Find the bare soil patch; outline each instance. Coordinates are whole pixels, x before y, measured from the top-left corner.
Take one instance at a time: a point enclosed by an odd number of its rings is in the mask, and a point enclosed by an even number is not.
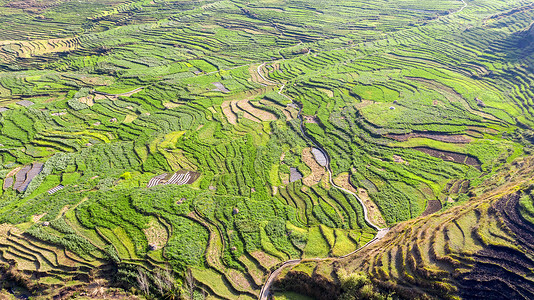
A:
[[[310,123],[317,124],[319,123],[317,118],[316,116],[312,116],[302,115],[304,123]]]
[[[361,199],[368,210],[369,216],[373,223],[379,226],[384,228],[387,227],[386,222],[383,218],[380,211],[377,206],[370,198],[368,194],[367,190],[366,190],[362,188],[358,188],[358,195],[360,199]]]
[[[224,101],[221,105],[222,110],[224,114],[228,120],[230,124],[237,124],[237,115],[241,113],[243,114],[243,117],[255,122],[259,123],[263,121],[273,121],[278,118],[271,112],[252,106],[250,102],[250,97],[240,100]],[[263,104],[262,101],[258,103]]]
[[[246,99],[244,99],[237,102],[237,106],[244,111],[247,112],[255,117],[256,117],[263,121],[273,121],[277,119],[275,115],[267,111],[253,107],[250,103],[250,101]]]
[[[79,98],[78,101],[89,106],[93,106],[94,104],[94,95],[87,95],[89,96]]]
[[[251,76],[251,81],[265,86],[273,84],[265,80],[258,75],[257,70],[257,66],[252,65],[252,66],[249,67],[249,72]]]
[[[444,142],[460,144],[470,143],[472,140],[471,138],[465,135],[448,135],[433,133],[414,132],[407,134],[389,134],[385,137],[391,138],[398,141],[406,141],[412,138],[426,138]]]
[[[442,159],[447,161],[451,161],[472,166],[480,170],[480,162],[474,157],[464,154],[457,153],[453,152],[438,150],[430,148],[424,147],[415,147],[414,150],[420,151],[434,157]]]
[[[269,269],[272,267],[277,265],[280,261],[280,260],[276,258],[261,251],[255,251],[250,253],[250,255],[256,259],[261,265],[267,269]]]
[[[399,163],[405,164],[408,165],[410,164],[404,160],[401,156],[397,155],[393,155],[393,158],[394,162]]]
[[[311,170],[311,174],[303,178],[303,183],[308,186],[314,185],[320,182],[322,177],[324,176],[326,172],[325,168],[319,165],[315,159],[311,151],[311,148],[304,148],[302,154],[302,160]]]
[[[237,124],[237,117],[232,110],[230,105],[231,103],[231,101],[226,101],[221,104],[221,108],[225,116],[229,123],[234,125]]]
[[[427,206],[425,210],[422,215],[423,216],[424,216],[437,212],[441,210],[442,206],[441,202],[438,200],[430,200],[427,202]]]
[[[253,293],[254,292],[249,281],[247,279],[243,273],[238,271],[234,269],[229,269],[228,271],[228,275],[231,280],[233,284],[237,285],[240,289],[248,291]]]
[[[32,217],[32,221],[35,223],[39,222],[39,220],[47,214],[46,212],[38,215],[33,215]]]

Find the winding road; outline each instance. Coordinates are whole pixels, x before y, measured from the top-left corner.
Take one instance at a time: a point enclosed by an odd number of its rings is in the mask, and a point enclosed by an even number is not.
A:
[[[318,261],[337,260],[345,258],[354,254],[360,251],[367,246],[383,238],[389,230],[389,228],[381,228],[372,222],[369,218],[368,210],[364,203],[357,194],[354,193],[335,184],[333,180],[333,174],[330,165],[330,158],[327,152],[322,148],[309,136],[306,133],[301,113],[303,108],[291,98],[281,92],[286,86],[284,82],[278,92],[278,94],[285,97],[291,101],[293,105],[299,107],[298,117],[300,121],[300,129],[303,136],[311,142],[326,158],[326,168],[328,172],[331,186],[355,197],[361,205],[363,209],[365,222],[372,228],[378,232],[373,239],[361,247],[352,252],[340,257],[312,258],[305,259],[305,261]],[[270,288],[272,284],[284,268],[295,265],[303,261],[303,259],[294,259],[283,262],[276,270],[271,273],[263,286],[259,295],[259,300],[267,300],[270,294]],[[261,69],[266,63],[265,62],[258,66],[257,71],[258,75],[266,82],[276,85],[280,84],[279,83],[269,80],[262,74]]]

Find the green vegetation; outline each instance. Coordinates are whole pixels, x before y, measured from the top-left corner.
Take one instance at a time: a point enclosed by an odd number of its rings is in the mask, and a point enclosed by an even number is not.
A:
[[[0,0],[0,177],[3,189],[0,198],[0,261],[27,274],[38,271],[43,286],[28,287],[31,293],[52,296],[61,293],[55,282],[68,282],[80,290],[101,279],[145,296],[242,299],[256,298],[270,270],[289,259],[341,257],[369,242],[376,233],[363,219],[363,208],[357,198],[332,186],[331,181],[341,179],[343,188],[358,192],[374,221],[390,226],[469,201],[469,195],[503,166],[532,152],[532,112],[533,10],[521,0],[368,1],[264,1],[221,0],[179,1],[157,0],[18,1]],[[312,147],[320,147],[328,153],[332,178],[310,153]],[[524,220],[534,220],[532,204],[526,197],[519,204]],[[187,172],[196,176],[176,184],[166,184]],[[374,293],[365,282],[356,293]],[[474,252],[479,244],[466,242]],[[465,224],[478,216],[466,215]],[[462,235],[451,227],[450,234]]]

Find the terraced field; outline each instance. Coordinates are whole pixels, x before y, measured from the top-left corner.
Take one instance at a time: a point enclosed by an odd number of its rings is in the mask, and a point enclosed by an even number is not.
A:
[[[0,204],[0,295],[68,298],[77,296],[209,299],[256,299],[275,270],[288,261],[303,261],[296,270],[329,278],[335,270],[329,263],[335,262],[349,273],[364,271],[381,289],[395,289],[402,296],[464,297],[487,296],[496,289],[524,298],[531,297],[527,238],[518,229],[531,230],[517,218],[530,218],[529,190],[522,187],[510,193],[495,182],[502,194],[488,195],[491,181],[509,172],[510,183],[529,174],[533,137],[532,84],[533,50],[532,3],[526,0],[338,1],[145,0],[31,1],[0,0]],[[472,270],[500,268],[501,280],[493,286],[484,283],[487,273]],[[378,229],[391,227],[391,234],[343,259],[376,237]],[[490,243],[499,243],[511,249],[512,240],[520,244],[513,254]],[[525,261],[511,269],[505,261]],[[297,274],[284,269],[281,277]],[[510,170],[509,164],[515,161],[517,171]]]

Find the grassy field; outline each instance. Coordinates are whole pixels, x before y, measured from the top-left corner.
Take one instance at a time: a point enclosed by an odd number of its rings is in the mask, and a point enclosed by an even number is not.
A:
[[[291,259],[344,256],[371,240],[376,232],[364,222],[362,206],[356,198],[331,186],[327,170],[314,159],[311,148],[321,146],[328,154],[334,179],[340,178],[344,188],[357,192],[378,221],[388,227],[465,203],[473,191],[505,165],[532,152],[534,116],[532,106],[533,12],[528,1],[472,0],[465,3],[455,0],[346,1],[226,0],[174,1],[162,0],[10,1],[0,1],[0,225],[6,233],[0,236],[0,260],[10,272],[21,272],[29,293],[76,295],[89,292],[97,281],[141,295],[247,299],[257,297],[269,272],[283,261]],[[471,213],[449,231],[456,243],[463,232],[481,216]],[[449,246],[479,251],[480,244],[467,241]],[[532,206],[523,200],[520,210],[532,220]],[[396,254],[429,250],[398,248]],[[485,228],[484,234],[505,235]],[[433,266],[424,272],[440,274]],[[59,288],[57,281],[71,282]],[[42,285],[31,284],[38,276]]]

